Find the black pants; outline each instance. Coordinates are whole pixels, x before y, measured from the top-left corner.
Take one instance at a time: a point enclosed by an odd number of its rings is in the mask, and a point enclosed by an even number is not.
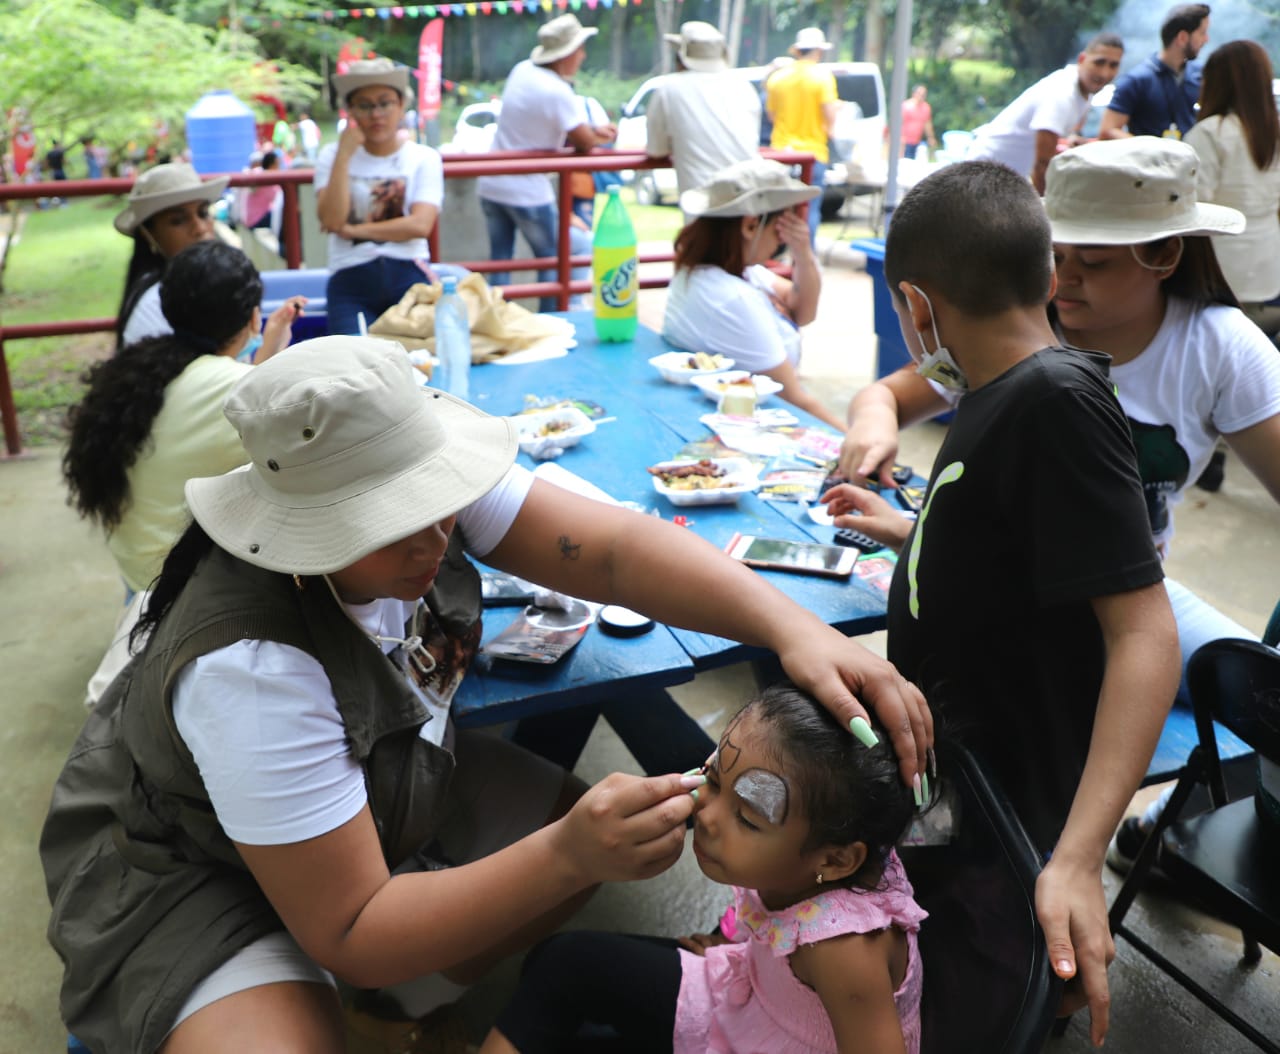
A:
[[[534,948],[525,959],[519,989],[497,1020],[496,1027],[523,1054],[583,1054],[608,1051],[612,1054],[663,1054],[671,1050],[681,970],[677,943],[672,939],[575,930],[550,937]]]

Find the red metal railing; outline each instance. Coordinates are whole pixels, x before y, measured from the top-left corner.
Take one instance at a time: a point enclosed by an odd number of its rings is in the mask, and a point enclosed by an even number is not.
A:
[[[444,178],[473,178],[490,175],[615,171],[671,167],[668,158],[651,158],[642,153],[600,149],[587,155],[566,150],[549,152],[496,152],[472,155],[443,153]],[[507,298],[556,295],[559,310],[567,310],[572,295],[591,291],[590,280],[572,280],[571,269],[590,265],[589,255],[573,256],[570,252],[571,180],[558,180],[559,231],[557,257],[504,260],[451,261],[479,273],[525,270],[556,270],[555,281],[516,284],[500,287]],[[0,326],[0,418],[6,447],[0,461],[19,456],[22,449],[5,350],[5,341],[115,330],[115,317]],[[312,182],[313,169],[301,169],[231,174],[230,186],[281,185],[284,195],[280,240],[283,257],[291,270],[302,266],[298,184]],[[90,180],[72,180],[24,184],[0,183],[0,202],[63,197],[118,196],[127,194],[135,181],[130,177]],[[792,151],[763,150],[764,154],[786,164],[799,166],[803,180],[810,180],[813,155]],[[448,218],[442,213],[429,240],[432,260],[439,260],[439,228]],[[669,262],[675,257],[669,252],[640,254],[640,264]],[[667,276],[647,276],[640,279],[642,289],[667,285]]]

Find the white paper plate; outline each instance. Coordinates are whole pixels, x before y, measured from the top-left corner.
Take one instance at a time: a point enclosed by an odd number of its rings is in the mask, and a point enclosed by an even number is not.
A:
[[[692,383],[695,377],[714,375],[730,369],[734,366],[734,360],[725,356],[720,356],[721,365],[713,369],[702,370],[690,368],[688,364],[693,357],[692,353],[683,351],[670,351],[650,358],[648,362],[659,370],[665,380],[671,383],[687,385]]]
[[[815,523],[822,526],[834,526],[834,517],[829,513],[827,505],[821,504],[810,504],[807,511],[809,518]]]
[[[518,439],[521,450],[534,457],[552,447],[557,447],[563,450],[576,445],[586,436],[595,431],[595,423],[582,411],[572,405],[532,413],[519,415],[515,419],[518,430]],[[545,435],[539,433],[549,423],[564,423],[570,425],[567,429]]]
[[[760,487],[757,468],[746,458],[712,458],[711,461],[725,469],[725,476],[716,478],[726,485],[695,490],[685,490],[668,486],[656,475],[650,476],[655,490],[676,506],[688,506],[733,503],[744,494],[752,493]],[[689,460],[660,462],[653,468],[672,468],[689,464]]]
[[[751,374],[742,370],[731,370],[713,374],[695,376],[690,382],[701,390],[706,397],[714,402],[718,402],[726,386],[750,376],[756,391],[757,402],[762,403],[769,397],[781,391],[784,386],[772,378],[761,374]]]

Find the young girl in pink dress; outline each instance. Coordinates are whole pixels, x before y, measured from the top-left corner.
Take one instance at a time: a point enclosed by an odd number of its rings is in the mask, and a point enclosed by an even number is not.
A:
[[[869,749],[839,728],[822,707],[790,686],[770,688],[735,716],[708,762],[694,817],[693,851],[708,878],[733,886],[734,902],[715,933],[673,940],[590,932],[565,932],[542,943],[527,958],[520,987],[485,1041],[480,1054],[559,1054],[578,1049],[583,1028],[608,1028],[616,1041],[607,1049],[682,1054],[797,1054],[919,1052],[922,973],[916,936],[925,913],[917,904],[894,847],[911,820],[912,794],[902,785],[886,736]]]

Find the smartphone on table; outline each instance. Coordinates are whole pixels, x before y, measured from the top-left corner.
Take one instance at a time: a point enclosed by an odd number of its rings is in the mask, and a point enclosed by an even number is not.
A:
[[[729,555],[752,567],[840,578],[847,577],[852,573],[859,554],[856,548],[805,541],[767,538],[736,534],[724,549]]]

